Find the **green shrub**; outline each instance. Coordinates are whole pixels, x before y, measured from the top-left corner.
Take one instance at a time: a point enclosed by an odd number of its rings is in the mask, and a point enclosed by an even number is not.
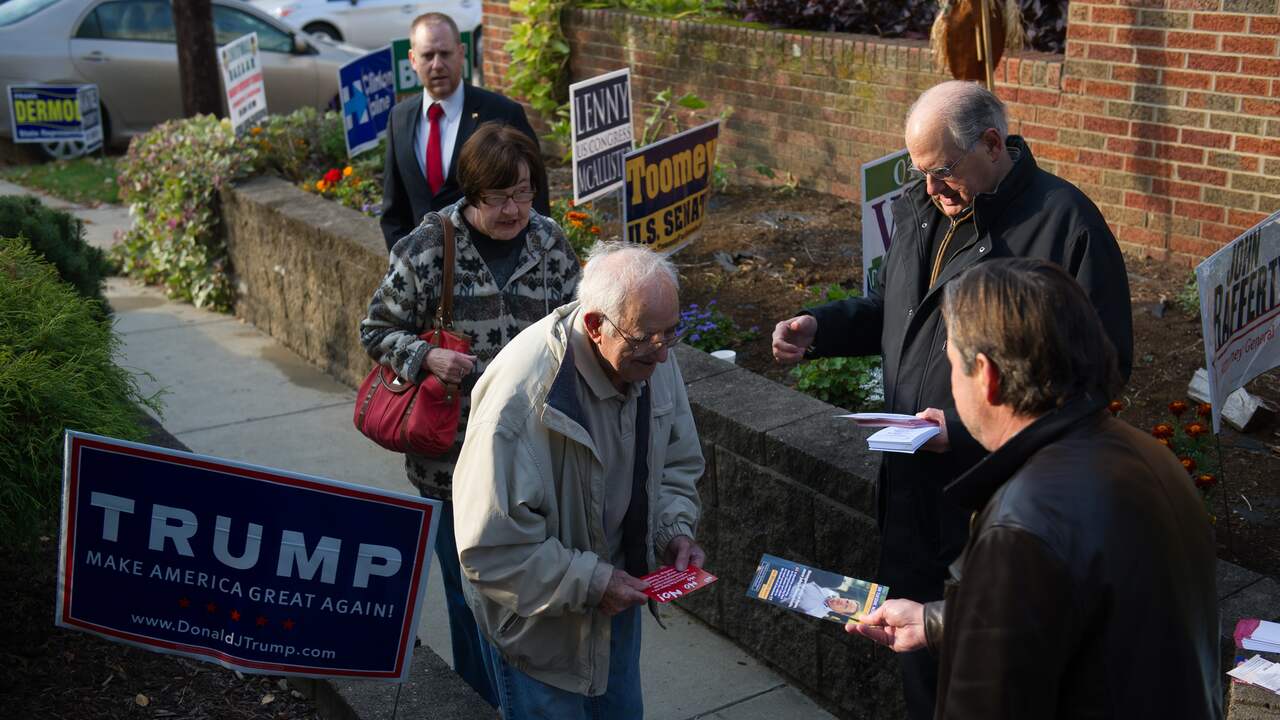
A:
[[[75,288],[81,296],[99,301],[102,313],[108,307],[102,294],[103,281],[111,272],[112,268],[104,252],[88,244],[84,238],[84,228],[80,220],[65,212],[46,207],[37,198],[22,196],[2,196],[0,200],[0,237],[25,238],[32,249],[55,267],[60,277]]]
[[[804,362],[792,369],[791,374],[796,381],[796,389],[829,403],[852,411],[877,410],[883,406],[883,380],[880,355],[859,357],[840,357],[822,358]],[[838,285],[831,285],[824,288],[811,288],[815,300],[805,307],[811,307],[829,302],[859,296],[857,289],[845,289]]]
[[[228,122],[207,115],[165,122],[131,142],[128,154],[120,164],[120,194],[134,216],[134,225],[112,252],[125,273],[148,284],[164,286],[169,297],[189,301],[197,306],[227,311],[235,301],[229,263],[216,209],[218,191],[226,182],[264,172],[275,172],[295,182],[335,163],[334,153],[345,155],[345,147],[335,145],[333,128],[342,129],[339,115],[306,108],[284,116],[270,116],[246,136],[237,139]]]
[[[0,238],[0,359],[0,468],[4,468],[4,481],[0,483],[0,543],[18,543],[47,528],[56,513],[61,491],[61,467],[64,429],[74,429],[129,440],[145,439],[138,403],[159,410],[157,398],[141,396],[135,377],[113,363],[119,341],[108,322],[96,316],[97,304],[59,280],[56,268],[41,259],[24,240]]]

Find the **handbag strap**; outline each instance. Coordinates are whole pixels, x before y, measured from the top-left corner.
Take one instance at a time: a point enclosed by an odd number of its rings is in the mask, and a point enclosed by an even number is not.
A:
[[[453,305],[454,273],[456,258],[456,248],[453,222],[442,213],[437,212],[443,229],[443,245],[444,253],[440,300],[435,321],[436,327],[444,329],[452,329],[453,323]]]

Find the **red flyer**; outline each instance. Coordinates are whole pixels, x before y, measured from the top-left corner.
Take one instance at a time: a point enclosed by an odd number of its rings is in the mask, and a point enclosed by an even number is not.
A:
[[[715,582],[718,578],[695,566],[689,565],[685,571],[677,571],[674,566],[665,566],[640,579],[648,581],[649,587],[643,592],[651,598],[660,603],[666,603],[684,596]]]

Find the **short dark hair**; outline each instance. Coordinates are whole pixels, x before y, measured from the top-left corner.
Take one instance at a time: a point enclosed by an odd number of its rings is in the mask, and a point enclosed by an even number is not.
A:
[[[519,165],[522,160],[528,167],[531,189],[537,192],[542,190],[539,184],[545,173],[544,164],[538,146],[524,133],[509,125],[494,121],[482,124],[465,143],[460,150],[458,162],[458,177],[463,195],[471,205],[478,204],[481,191],[511,187],[519,181]]]
[[[417,16],[412,22],[410,28],[410,38],[414,34],[419,26],[437,24],[446,24],[452,31],[452,35],[457,42],[461,44],[461,33],[455,21],[448,14],[437,12],[429,12]]]
[[[1039,259],[1018,258],[987,261],[969,269],[945,288],[943,312],[949,341],[961,359],[966,376],[972,374],[977,353],[982,353],[992,362],[1000,376],[1000,400],[1021,415],[1038,416],[1086,393],[1105,400],[1114,397],[1122,387],[1115,350],[1092,304],[1078,283],[1058,265]]]

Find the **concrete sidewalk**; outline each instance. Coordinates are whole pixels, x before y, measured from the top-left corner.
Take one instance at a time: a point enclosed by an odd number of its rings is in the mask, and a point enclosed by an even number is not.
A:
[[[355,392],[319,371],[252,326],[231,317],[168,301],[161,291],[118,278],[109,281],[106,294],[116,313],[116,329],[123,341],[119,364],[142,374],[143,392],[164,391],[163,426],[196,453],[411,493],[415,492],[406,480],[401,457],[378,448],[354,430],[350,421]],[[833,717],[781,677],[723,637],[674,607],[668,609],[665,631],[645,612],[642,670],[647,716],[653,720],[801,718],[829,719]],[[447,661],[452,661],[443,597],[434,562],[419,632],[425,644]],[[42,196],[46,203],[85,218],[90,243],[103,248],[111,246],[116,231],[129,227],[128,213],[120,207],[84,208]],[[0,194],[36,194],[1,180]]]

